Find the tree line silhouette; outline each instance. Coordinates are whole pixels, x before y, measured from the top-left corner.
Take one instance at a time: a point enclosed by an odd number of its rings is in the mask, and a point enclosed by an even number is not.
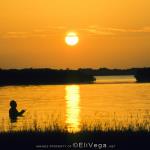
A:
[[[0,85],[19,85],[23,84],[27,85],[34,84],[56,84],[75,83],[92,83],[96,80],[94,76],[113,75],[134,75],[138,82],[150,82],[150,68],[141,68],[121,69],[115,69],[101,68],[97,69],[87,68],[79,68],[78,70],[62,69],[58,69],[40,68],[36,69],[32,68],[27,68],[23,69],[0,69]]]
[[[47,69],[35,69],[29,68],[31,69],[11,69],[5,70],[1,69],[0,72],[0,85],[9,85],[32,84],[55,84],[74,83],[91,83],[95,81],[95,80],[94,76],[81,72],[78,70],[68,70],[70,69],[65,70]]]

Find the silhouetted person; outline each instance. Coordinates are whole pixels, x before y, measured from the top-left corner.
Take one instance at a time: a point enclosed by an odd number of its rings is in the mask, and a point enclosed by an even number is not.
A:
[[[11,100],[10,102],[10,106],[11,108],[9,110],[9,115],[11,122],[16,122],[17,121],[17,117],[20,116],[22,116],[25,111],[26,110],[21,110],[20,113],[17,109],[17,104],[15,100]]]

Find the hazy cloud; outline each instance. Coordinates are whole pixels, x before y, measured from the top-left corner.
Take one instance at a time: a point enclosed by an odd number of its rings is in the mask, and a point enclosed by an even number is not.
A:
[[[61,26],[50,26],[46,27],[34,29],[31,31],[26,32],[22,31],[21,32],[19,31],[11,31],[3,33],[0,34],[0,38],[6,39],[10,39],[23,38],[30,38],[34,37],[43,38],[50,36],[54,36],[55,33],[60,32],[60,31],[65,29],[65,27]]]
[[[4,33],[0,36],[2,36],[2,38],[7,38],[5,39],[10,38],[27,38],[28,37],[28,33],[26,32],[17,32],[11,31],[9,32]]]
[[[77,29],[79,31],[84,31],[84,32],[92,35],[105,36],[116,36],[118,35],[125,36],[136,35],[134,36],[143,35],[150,35],[150,27],[133,28],[116,28],[110,27],[104,28],[94,25],[86,27]],[[27,32],[21,32],[11,31],[4,33],[0,33],[0,38],[6,39],[27,38],[37,37],[38,38],[44,38],[52,36],[55,36],[57,33],[62,32],[66,32],[68,28],[63,26],[46,26],[48,27],[38,28],[40,29],[35,29],[31,31]]]
[[[150,27],[133,28],[127,29],[129,28],[114,28],[110,27],[106,28],[102,28],[97,26],[89,26],[89,27],[81,29],[82,30],[92,34],[99,35],[136,35],[134,34],[138,35],[145,34],[150,34]]]

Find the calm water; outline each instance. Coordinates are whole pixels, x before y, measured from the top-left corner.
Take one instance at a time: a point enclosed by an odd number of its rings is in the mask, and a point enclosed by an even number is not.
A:
[[[32,86],[10,86],[0,87],[0,130],[9,130],[10,128],[16,130],[24,128],[31,128],[36,126],[43,129],[53,123],[58,122],[60,126],[67,126],[68,130],[80,130],[80,126],[85,123],[89,126],[98,122],[104,125],[114,126],[113,121],[114,119],[118,121],[116,122],[124,125],[124,126],[130,123],[141,122],[145,119],[149,119],[150,103],[150,83],[142,84],[135,83],[135,79],[131,76],[116,76],[112,77],[110,76],[108,77],[97,77],[97,83],[93,84],[77,85],[54,85]],[[10,99],[15,99],[18,104],[18,110],[25,109],[27,110],[24,116],[18,119],[17,123],[11,124],[8,117],[9,103]],[[106,84],[100,84],[102,83],[108,83]]]

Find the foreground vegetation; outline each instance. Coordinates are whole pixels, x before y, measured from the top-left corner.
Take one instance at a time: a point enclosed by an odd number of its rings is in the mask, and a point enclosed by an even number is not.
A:
[[[66,145],[71,145],[72,148],[69,149],[79,149],[78,145],[79,143],[90,144],[94,143],[99,145],[99,149],[110,149],[146,149],[150,146],[149,142],[150,136],[150,132],[144,131],[146,130],[137,131],[133,131],[129,130],[119,131],[89,131],[82,131],[74,133],[72,131],[72,133],[60,130],[46,131],[39,131],[41,130],[33,131],[13,131],[0,133],[0,145],[1,147],[5,147],[5,149],[9,148],[20,149],[42,149],[48,149],[46,148],[53,149],[55,149],[50,146],[52,145],[59,145],[57,146]],[[97,149],[93,147],[91,148],[87,144],[84,148],[85,149]],[[82,148],[83,150],[83,145],[82,144]],[[57,149],[59,148],[54,148]]]
[[[83,121],[81,122],[79,128],[75,129],[70,129],[66,126],[61,123],[61,117],[51,118],[47,119],[47,123],[49,119],[51,122],[45,125],[45,127],[41,126],[37,119],[33,120],[34,121],[29,124],[26,123],[30,120],[25,120],[22,128],[18,128],[14,130],[15,125],[11,123],[7,131],[4,126],[5,122],[3,120],[3,126],[0,125],[0,148],[3,147],[3,149],[24,149],[28,150],[33,149],[37,149],[41,150],[46,149],[64,149],[62,150],[71,149],[87,149],[85,150],[92,149],[119,149],[128,150],[149,149],[150,145],[150,118],[149,120],[150,112],[146,112],[142,115],[141,113],[136,115],[128,115],[125,120],[125,116],[121,122],[120,118],[116,114],[112,115],[115,117],[110,117],[109,121],[104,121],[101,117],[101,120],[95,120],[95,123]],[[94,147],[93,144],[97,144],[97,147]]]
[[[47,128],[44,129],[44,130],[38,127],[36,122],[34,123],[34,127],[30,129],[25,129],[15,131],[10,128],[10,130],[6,132],[7,131],[0,132],[0,147],[4,147],[6,149],[11,149],[9,148],[18,149],[28,149],[26,150],[35,149],[64,149],[62,150],[69,149],[121,149],[125,150],[130,149],[147,149],[150,145],[149,141],[150,137],[150,126],[149,122],[144,121],[141,125],[138,122],[136,126],[131,124],[126,127],[122,127],[118,125],[117,123],[115,127],[111,128],[106,124],[105,125],[105,130],[103,130],[103,128],[101,124],[89,125],[87,127],[87,125],[83,123],[79,131],[74,132],[68,131],[69,130],[65,127],[62,128],[59,123],[56,122],[51,125]],[[93,144],[97,144],[97,147],[94,147]]]

